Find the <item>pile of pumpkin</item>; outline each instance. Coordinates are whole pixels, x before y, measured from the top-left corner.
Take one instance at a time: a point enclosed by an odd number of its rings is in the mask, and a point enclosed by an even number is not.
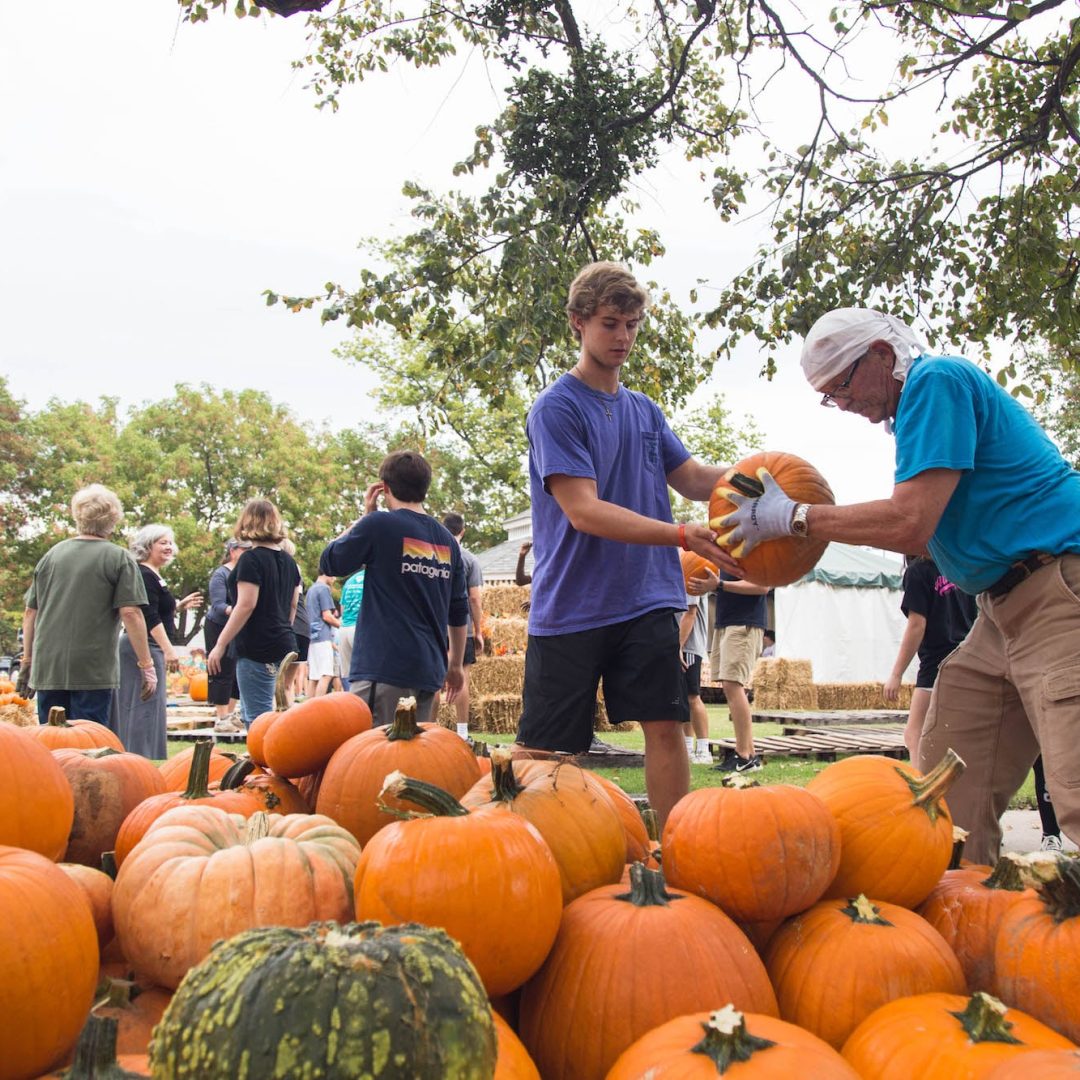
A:
[[[630,797],[609,780],[568,762],[513,760],[505,749],[480,758],[471,744],[437,725],[420,725],[406,703],[391,727],[372,729],[367,706],[349,694],[333,694],[258,718],[249,733],[248,756],[234,761],[206,741],[158,766],[123,749],[108,729],[58,714],[38,730],[0,725],[0,879],[0,1078],[29,1078],[74,1062],[67,1076],[126,1075],[166,1077],[399,1077],[585,1080],[675,1077],[1057,1077],[1080,1068],[1080,860],[1006,857],[995,868],[958,865],[944,793],[963,765],[952,754],[925,778],[893,759],[854,756],[827,767],[807,787],[743,785],[694,791],[673,809],[658,846]]]

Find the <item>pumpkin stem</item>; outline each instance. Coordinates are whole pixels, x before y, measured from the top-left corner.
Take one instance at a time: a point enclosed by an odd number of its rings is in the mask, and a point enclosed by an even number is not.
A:
[[[506,747],[495,747],[491,752],[492,801],[510,803],[525,789],[518,782],[513,770],[512,751]]]
[[[706,1056],[713,1062],[719,1075],[723,1075],[734,1064],[748,1061],[757,1052],[777,1045],[773,1041],[755,1036],[748,1032],[743,1014],[736,1009],[732,1003],[721,1009],[713,1012],[707,1022],[702,1023],[704,1035],[701,1041],[691,1048],[691,1052]]]
[[[239,789],[249,777],[255,772],[256,765],[250,757],[246,756],[237,760],[224,774],[219,783],[219,789],[223,791]]]
[[[950,861],[946,869],[951,870],[960,869],[964,846],[969,832],[955,825],[953,827],[953,846]]]
[[[291,682],[294,664],[298,658],[298,654],[290,651],[283,659],[279,665],[274,688],[274,711],[279,712],[286,711],[289,707],[286,685]]]
[[[108,978],[98,987],[99,998],[91,1008],[95,1009],[102,1007],[124,1007],[130,1004],[138,995],[141,991],[135,982],[126,979]]]
[[[660,840],[660,830],[657,816],[654,810],[647,806],[639,811],[645,826],[647,835],[650,841],[658,844]]]
[[[991,1042],[1011,1044],[1019,1044],[1020,1040],[1010,1034],[1013,1024],[1005,1019],[1006,1007],[1001,1001],[983,991],[978,991],[971,997],[963,1011],[949,1013],[959,1020],[972,1043]]]
[[[125,1080],[139,1075],[122,1068],[117,1061],[116,1050],[118,1022],[115,1018],[103,1017],[91,1014],[79,1037],[72,1066],[64,1075],[70,1080]]]
[[[914,797],[913,805],[921,807],[928,815],[932,822],[936,821],[941,809],[941,802],[947,790],[966,768],[964,761],[950,748],[939,763],[928,773],[923,776],[913,775],[901,769],[896,769],[910,788]]]
[[[72,726],[67,723],[66,712],[64,706],[54,706],[49,709],[47,721],[47,726],[58,727],[67,727]]]
[[[667,892],[663,871],[651,869],[641,862],[636,862],[630,865],[629,872],[631,889],[629,893],[616,895],[614,899],[631,903],[636,907],[657,906],[668,906],[670,902],[682,899],[682,895]]]
[[[210,798],[210,793],[208,788],[210,763],[214,744],[211,738],[199,738],[195,743],[191,761],[187,785],[180,798],[185,800],[202,799]]]
[[[270,815],[263,811],[258,811],[248,819],[244,838],[245,844],[250,845],[267,836],[270,830]]]
[[[394,808],[385,805],[383,801],[387,795],[418,805],[434,816],[442,816],[451,817],[468,815],[469,811],[445,790],[424,781],[406,776],[398,770],[387,775],[378,799],[380,809],[389,812],[394,812]]]
[[[387,741],[410,741],[423,733],[416,721],[416,699],[412,697],[400,699],[396,708],[394,720],[386,735]]]
[[[983,886],[990,889],[1021,892],[1028,887],[1022,876],[1022,865],[1023,857],[1013,853],[1005,853],[998,860],[988,877],[981,882]]]
[[[764,484],[757,478],[732,470],[724,477],[724,481],[740,494],[752,498],[764,496]]]
[[[859,894],[857,897],[849,899],[848,905],[840,910],[855,922],[869,924],[887,926],[894,925],[881,916],[879,908],[874,905],[872,901],[863,894]]]
[[[111,747],[102,747],[83,751],[84,756],[96,760],[122,753]]]
[[[1022,862],[1025,878],[1030,886],[1035,888],[1050,915],[1056,924],[1080,916],[1080,859],[1054,856],[1049,858],[1041,856],[1029,857]]]

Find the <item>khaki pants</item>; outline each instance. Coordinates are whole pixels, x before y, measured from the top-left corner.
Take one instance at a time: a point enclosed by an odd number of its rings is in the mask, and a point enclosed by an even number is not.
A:
[[[1062,829],[1073,841],[1080,841],[1080,556],[1066,555],[1038,571],[1000,599],[978,596],[979,615],[966,639],[940,666],[919,748],[919,768],[926,772],[952,747],[966,763],[967,769],[945,797],[956,824],[970,832],[964,856],[978,863],[993,863],[998,857],[1002,834],[999,820],[1041,750],[1048,788]]]

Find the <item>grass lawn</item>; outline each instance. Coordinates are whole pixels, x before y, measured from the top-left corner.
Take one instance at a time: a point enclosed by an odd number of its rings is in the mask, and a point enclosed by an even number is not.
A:
[[[829,763],[806,757],[766,756],[761,772],[752,775],[761,783],[785,783],[802,786]],[[617,783],[631,795],[645,794],[644,770],[640,768],[597,769]],[[710,720],[710,737],[715,738],[731,738],[733,734],[726,706],[707,706]],[[645,742],[640,729],[629,732],[608,732],[601,736],[606,743],[641,750]],[[691,765],[691,788],[719,786],[723,775],[704,765]],[[1034,776],[1030,773],[1025,783],[1010,803],[1011,808],[1035,809]],[[754,724],[754,733],[761,736],[782,734],[782,726],[774,724]],[[493,743],[509,743],[511,736],[478,734],[474,738]],[[170,741],[168,745],[169,756],[193,745],[186,742]],[[242,750],[240,743],[222,748]]]

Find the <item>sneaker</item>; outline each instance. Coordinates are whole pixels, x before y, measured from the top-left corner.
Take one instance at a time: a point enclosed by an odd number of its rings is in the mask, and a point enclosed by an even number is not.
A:
[[[243,732],[244,728],[242,722],[237,718],[235,713],[229,715],[215,720],[214,729],[214,734],[238,734]]]
[[[760,755],[754,753],[748,758],[743,758],[734,750],[730,748],[725,755],[724,759],[717,765],[712,766],[716,771],[742,773],[758,771],[762,768],[762,761]]]
[[[1046,851],[1059,852],[1063,851],[1063,845],[1059,834],[1049,834],[1043,836],[1041,840],[1041,850]]]
[[[588,752],[605,754],[613,752],[623,752],[623,748],[614,746],[603,741],[594,735],[590,744]]]
[[[713,757],[709,749],[696,749],[691,759],[692,764],[712,765],[714,761]]]

